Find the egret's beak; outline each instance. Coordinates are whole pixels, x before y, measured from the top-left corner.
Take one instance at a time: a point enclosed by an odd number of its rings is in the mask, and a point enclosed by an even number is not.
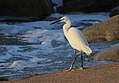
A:
[[[56,21],[51,23],[50,25],[54,24],[61,21],[60,19]]]

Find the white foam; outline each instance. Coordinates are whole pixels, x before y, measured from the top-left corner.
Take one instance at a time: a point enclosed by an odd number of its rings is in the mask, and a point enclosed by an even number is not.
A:
[[[14,61],[9,67],[10,68],[14,68],[16,70],[20,70],[26,67],[33,67],[38,65],[29,61],[25,61],[19,60],[18,61]]]

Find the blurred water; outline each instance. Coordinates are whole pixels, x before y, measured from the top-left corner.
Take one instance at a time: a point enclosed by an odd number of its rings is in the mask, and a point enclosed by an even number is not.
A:
[[[54,48],[52,52],[50,53],[45,53],[41,52],[44,50],[40,50],[40,45],[29,45],[17,46],[9,45],[11,46],[5,45],[7,46],[0,46],[3,48],[8,50],[3,51],[1,55],[0,56],[0,75],[4,77],[4,76],[9,78],[10,79],[14,80],[19,79],[23,79],[30,76],[35,75],[41,74],[50,73],[56,72],[63,71],[69,68],[69,66],[71,63],[73,59],[73,50],[68,43],[59,47]],[[114,43],[110,42],[92,42],[94,43],[90,43],[90,46],[93,51],[93,55],[94,54],[105,48],[107,48],[111,45],[115,44],[115,41]],[[95,66],[97,65],[111,63],[110,61],[95,61],[93,60],[93,56],[88,57],[87,58],[85,54],[84,62],[84,66],[86,67]],[[78,58],[75,65],[73,66],[76,68],[80,68],[80,53],[78,52],[77,54]]]

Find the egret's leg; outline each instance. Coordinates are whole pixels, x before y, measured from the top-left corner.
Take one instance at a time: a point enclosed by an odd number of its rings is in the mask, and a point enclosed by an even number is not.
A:
[[[80,57],[81,61],[81,68],[78,70],[83,70],[83,52],[81,50],[81,59]]]
[[[77,59],[76,53],[76,49],[74,49],[74,58],[72,63],[69,68],[69,71],[71,71],[75,62],[76,62],[76,57]]]

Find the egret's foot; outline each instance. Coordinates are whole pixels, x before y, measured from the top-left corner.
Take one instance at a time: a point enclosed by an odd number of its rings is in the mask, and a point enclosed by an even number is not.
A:
[[[83,70],[86,69],[82,67],[78,70]]]
[[[65,71],[74,71],[76,70],[72,68],[72,66],[70,66],[70,68],[67,70]]]
[[[77,69],[80,70],[84,70],[88,68],[86,68],[80,67],[82,68]]]
[[[69,72],[70,71],[75,71],[75,69],[67,69],[69,70],[65,70]]]

